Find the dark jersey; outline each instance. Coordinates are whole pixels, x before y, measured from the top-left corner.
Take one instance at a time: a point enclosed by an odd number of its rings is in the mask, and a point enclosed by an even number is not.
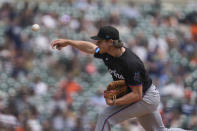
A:
[[[105,53],[103,54],[99,54],[99,52],[95,53],[94,56],[103,60],[105,64],[108,68],[108,70],[112,76],[112,77],[114,81],[119,80],[125,80],[127,85],[130,86],[135,86],[142,85],[143,89],[143,95],[147,89],[151,86],[152,82],[152,81],[148,75],[143,63],[138,56],[133,53],[130,49],[126,48],[124,49],[126,49],[124,53],[119,57],[114,57],[110,55]]]

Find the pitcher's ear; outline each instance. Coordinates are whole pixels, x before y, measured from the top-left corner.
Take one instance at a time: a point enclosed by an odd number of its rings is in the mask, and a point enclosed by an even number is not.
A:
[[[111,39],[109,40],[108,41],[110,46],[114,45],[113,44],[113,40]]]

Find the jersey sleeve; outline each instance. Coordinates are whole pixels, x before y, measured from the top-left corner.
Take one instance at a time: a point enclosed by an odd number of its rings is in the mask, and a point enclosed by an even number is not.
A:
[[[137,67],[133,67],[132,65],[132,67],[127,69],[125,80],[127,85],[130,86],[138,86],[142,84],[142,81],[140,71]]]

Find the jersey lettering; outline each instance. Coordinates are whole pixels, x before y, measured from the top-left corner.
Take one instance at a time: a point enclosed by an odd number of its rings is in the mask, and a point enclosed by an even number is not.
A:
[[[125,79],[122,74],[118,74],[116,70],[109,69],[110,74],[113,76],[114,76],[119,79],[124,80]]]

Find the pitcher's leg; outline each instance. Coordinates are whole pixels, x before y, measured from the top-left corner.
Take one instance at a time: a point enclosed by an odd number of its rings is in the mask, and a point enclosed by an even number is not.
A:
[[[105,121],[105,118],[102,117],[102,115],[99,115],[96,126],[95,131],[112,131],[110,130],[111,128],[109,121]],[[104,123],[105,123],[105,124],[104,125]]]
[[[143,116],[137,118],[140,123],[146,131],[165,131],[165,129],[164,125],[162,121],[162,119],[158,111],[154,111],[154,112],[147,114]]]
[[[184,129],[178,128],[169,128],[171,129],[165,128],[165,127],[162,120],[160,113],[158,111],[154,111],[154,112],[148,114],[140,117],[138,117],[138,120],[143,127],[146,131],[185,131]]]
[[[121,109],[121,106],[109,106],[111,107],[106,107],[99,115],[97,119],[97,122],[96,126],[95,131],[110,131],[110,124],[108,118],[113,112],[117,112],[116,111]]]
[[[146,105],[148,104],[143,101],[138,101],[140,102],[135,103],[130,106],[128,106],[115,114],[114,112],[114,115],[110,117],[110,120],[109,118],[110,123],[115,124],[123,122],[125,120],[127,120],[134,117],[139,117],[149,113],[152,112],[154,108],[150,108]]]
[[[132,104],[124,106],[113,106],[105,108],[103,112],[101,113],[100,114],[98,118],[96,127],[95,131],[109,131],[110,124],[116,124],[128,119],[135,117],[138,117],[144,115],[153,111],[154,110],[149,110],[153,108],[148,108],[146,103],[143,101],[139,101],[139,102]]]

